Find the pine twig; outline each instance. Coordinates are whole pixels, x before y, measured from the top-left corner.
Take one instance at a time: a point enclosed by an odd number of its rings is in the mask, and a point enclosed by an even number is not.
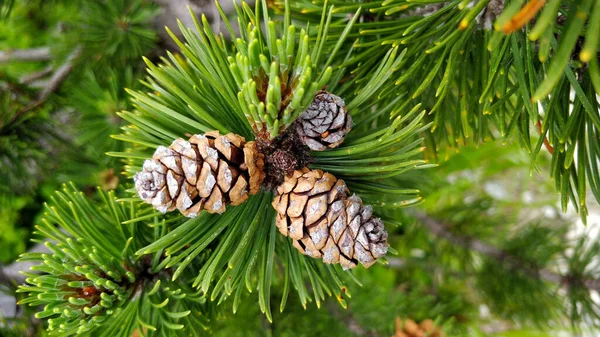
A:
[[[47,61],[52,59],[52,55],[49,47],[37,47],[39,48],[24,49],[20,49],[8,50],[0,51],[0,63],[4,63],[12,61],[27,61],[25,62],[34,61]]]
[[[45,86],[40,93],[37,100],[33,102],[14,114],[7,124],[9,124],[18,119],[26,113],[42,105],[46,100],[50,94],[58,90],[63,81],[67,78],[73,67],[75,60],[81,55],[81,47],[76,47],[67,58],[67,59],[52,75]]]
[[[402,270],[412,265],[419,264],[420,267],[432,273],[438,272],[441,269],[445,271],[445,273],[455,277],[462,277],[463,275],[455,271],[450,270],[446,270],[443,266],[435,265],[432,263],[425,263],[425,264],[421,261],[416,261],[409,259],[404,259],[396,257],[386,257],[387,262],[386,267],[398,270]]]
[[[400,269],[404,268],[407,264],[407,261],[401,258],[395,257],[388,257],[386,258],[388,263],[387,265],[389,268],[396,269]]]
[[[45,77],[51,74],[54,67],[50,66],[39,71],[33,72],[29,74],[23,76],[19,79],[19,83],[22,84],[29,84],[40,79]]]
[[[569,286],[576,282],[568,275],[564,276],[556,272],[538,267],[489,244],[477,239],[458,235],[449,231],[446,225],[422,213],[415,213],[414,217],[422,223],[432,234],[460,247],[474,251],[508,264],[513,269],[523,271],[526,275],[559,285],[564,286]],[[588,279],[581,282],[586,288],[600,292],[600,279]]]
[[[554,150],[547,137],[543,135],[542,129],[542,125],[540,120],[539,119],[536,125],[539,133],[539,135],[544,137],[543,143],[547,150],[551,155],[554,153]]]
[[[598,291],[596,292],[600,292],[600,279],[590,279],[584,281],[584,285],[589,289],[592,289]]]
[[[56,91],[67,77],[72,70],[74,62],[79,56],[81,53],[81,47],[76,47],[67,58],[64,64],[59,67],[54,73],[51,77],[47,85],[41,92],[39,96],[38,100],[43,101],[52,93]]]

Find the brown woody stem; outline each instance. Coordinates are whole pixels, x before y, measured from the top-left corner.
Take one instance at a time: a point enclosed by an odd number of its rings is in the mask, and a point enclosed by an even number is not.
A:
[[[520,29],[536,15],[546,2],[545,0],[531,0],[516,14],[503,26],[503,31],[506,35],[514,32]]]
[[[539,133],[539,135],[544,137],[543,143],[549,153],[552,154],[554,153],[554,150],[547,137],[543,134],[542,129],[542,125],[540,120],[539,119],[536,125]]]

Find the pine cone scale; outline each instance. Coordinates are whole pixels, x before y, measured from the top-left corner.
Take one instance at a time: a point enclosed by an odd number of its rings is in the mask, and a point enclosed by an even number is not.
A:
[[[197,157],[193,158],[193,159],[186,156],[182,157],[182,165],[184,169],[184,175],[186,180],[188,184],[195,186],[197,182],[198,173],[199,167],[197,164]]]
[[[295,218],[291,218],[289,229],[289,235],[292,239],[297,240],[298,240],[302,239],[304,235],[304,231],[303,224],[304,222],[302,217],[297,217]]]
[[[237,178],[237,173],[235,169],[230,167],[224,160],[219,160],[219,165],[217,177],[217,182],[222,192],[228,192],[231,188],[234,177],[234,174]]]
[[[287,194],[283,194],[285,195],[277,195],[272,202],[273,206],[278,213],[279,214],[285,214],[287,208],[289,195]]]
[[[216,179],[211,168],[210,163],[204,162],[200,175],[197,182],[197,188],[199,195],[203,198],[209,197],[212,190],[216,184]]]
[[[246,167],[249,175],[249,180],[250,194],[254,194],[258,193],[262,184],[266,177],[264,170],[264,156],[259,153],[257,146],[255,142],[249,142],[245,144],[243,149],[244,157],[244,162],[241,167],[242,168]]]
[[[287,210],[287,216],[294,218],[301,217],[303,214],[307,203],[309,198],[308,195],[298,194],[292,194],[289,198],[289,202]]]
[[[323,255],[323,262],[326,263],[331,264],[335,264],[340,263],[340,253],[335,241],[334,241],[332,237],[330,237],[327,241],[327,242],[324,248]]]
[[[324,248],[329,237],[329,233],[326,219],[322,218],[321,220],[316,223],[316,225],[309,227],[308,231],[312,241],[314,244],[316,249],[320,250]]]
[[[336,244],[339,242],[344,230],[345,230],[345,214],[340,214],[331,227],[330,232],[333,239]]]
[[[237,180],[235,185],[233,186],[229,192],[230,200],[231,204],[235,206],[240,204],[244,202],[249,198],[246,192],[248,187],[248,182],[244,178],[240,176]]]
[[[310,197],[305,207],[305,226],[308,228],[312,227],[320,219],[324,216],[328,208],[327,200],[328,196],[324,194]]]
[[[181,184],[182,179],[183,180],[181,176],[176,175],[173,171],[169,170],[167,173],[166,178],[166,182],[167,190],[169,191],[169,195],[171,199],[176,198],[179,193],[179,188]]]

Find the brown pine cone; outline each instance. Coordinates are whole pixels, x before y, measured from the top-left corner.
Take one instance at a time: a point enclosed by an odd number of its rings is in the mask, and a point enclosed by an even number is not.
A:
[[[304,254],[317,258],[322,258],[324,262],[329,264],[340,263],[344,269],[356,267],[359,262],[367,268],[375,263],[376,259],[387,254],[387,234],[382,221],[378,218],[372,218],[372,206],[364,206],[359,196],[348,197],[349,192],[345,183],[331,174],[318,170],[310,170],[306,167],[302,171],[297,170],[285,178],[284,182],[277,188],[277,194],[272,204],[277,211],[276,225],[281,233],[293,239],[294,246]]]
[[[134,176],[135,185],[139,195],[144,201],[151,204],[158,210],[164,212],[177,209],[186,217],[196,217],[203,209],[211,213],[224,213],[227,204],[238,205],[244,202],[248,197],[248,193],[257,194],[265,177],[263,155],[258,152],[254,141],[246,142],[243,137],[230,133],[223,136],[217,131],[212,131],[202,135],[194,135],[187,141],[180,138],[174,141],[169,148],[160,146],[151,159],[144,162],[143,170]]]
[[[352,120],[348,112],[343,99],[326,91],[319,91],[305,112],[302,113],[295,122],[296,131],[305,145],[315,151],[321,151],[339,146],[343,141],[346,134],[352,129]]]
[[[419,325],[414,321],[410,319],[406,319],[403,323],[400,317],[397,317],[395,322],[396,328],[396,333],[391,337],[441,337],[445,335],[439,327],[435,326],[434,322],[430,319],[423,320]]]

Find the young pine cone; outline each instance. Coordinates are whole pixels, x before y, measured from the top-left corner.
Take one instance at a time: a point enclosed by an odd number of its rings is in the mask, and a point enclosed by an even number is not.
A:
[[[359,262],[367,268],[375,263],[376,259],[387,254],[387,234],[382,221],[378,218],[373,218],[371,206],[364,206],[359,196],[348,197],[349,192],[345,183],[331,174],[318,170],[310,170],[305,167],[302,171],[297,170],[285,178],[284,182],[277,188],[277,194],[272,204],[277,211],[276,225],[281,233],[293,239],[294,246],[304,254],[317,258],[322,258],[324,262],[329,264],[340,263],[344,269],[356,267]]]
[[[406,319],[403,323],[400,317],[397,317],[395,322],[396,328],[396,333],[391,337],[440,337],[444,336],[444,334],[439,327],[435,326],[433,321],[429,319],[424,320],[419,324],[410,319]]]
[[[314,151],[321,151],[339,146],[343,142],[345,135],[352,129],[352,120],[347,110],[343,99],[326,91],[321,91],[316,94],[314,99],[305,112],[302,113],[295,122],[296,131],[304,144]]]
[[[143,170],[134,176],[135,185],[139,195],[144,201],[151,204],[161,212],[171,211],[176,208],[186,217],[196,217],[203,209],[211,213],[224,213],[227,204],[238,205],[244,202],[248,197],[248,193],[257,194],[265,177],[263,155],[258,153],[255,141],[246,142],[243,137],[230,133],[223,136],[217,131],[212,131],[202,135],[194,135],[187,141],[180,138],[174,141],[169,148],[161,146],[156,151],[151,159],[144,162]]]

